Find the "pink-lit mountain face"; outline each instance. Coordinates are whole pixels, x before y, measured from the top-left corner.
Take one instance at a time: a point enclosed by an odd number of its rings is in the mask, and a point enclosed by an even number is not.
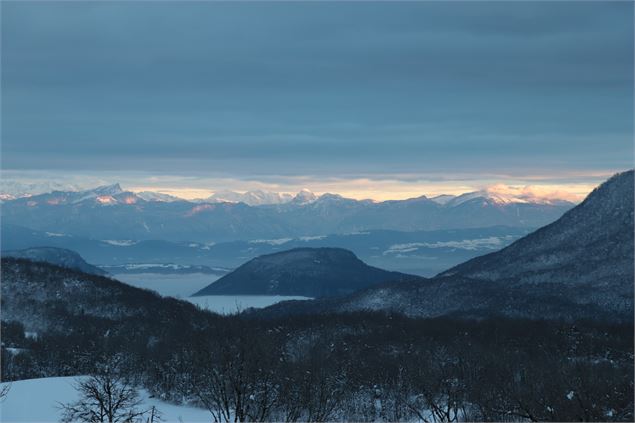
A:
[[[530,201],[493,195],[487,192],[475,192],[442,200],[424,197],[379,202],[349,199],[333,194],[315,195],[307,189],[290,198],[277,195],[275,204],[266,204],[272,200],[270,193],[259,192],[259,205],[249,205],[242,201],[224,201],[220,194],[217,198],[198,201],[189,201],[177,198],[123,190],[118,183],[83,191],[59,191],[4,201],[2,211],[3,222],[49,232],[103,239],[161,239],[173,241],[217,242],[221,241],[313,236],[383,229],[405,231],[477,228],[503,225],[512,227],[535,228],[553,221],[574,205],[566,201]]]

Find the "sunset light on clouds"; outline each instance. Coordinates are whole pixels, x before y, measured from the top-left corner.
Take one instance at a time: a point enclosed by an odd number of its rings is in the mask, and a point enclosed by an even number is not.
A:
[[[407,199],[423,196],[432,197],[445,194],[454,195],[483,190],[502,197],[531,201],[536,199],[547,200],[564,200],[575,202],[582,200],[596,185],[587,183],[555,185],[535,185],[513,186],[502,184],[487,186],[445,183],[428,184],[378,180],[374,181],[364,179],[360,180],[341,181],[325,184],[317,182],[309,186],[295,185],[265,185],[259,184],[259,188],[251,188],[244,183],[240,182],[228,185],[237,187],[231,189],[237,192],[244,192],[256,189],[293,194],[303,189],[308,189],[318,195],[329,193],[335,193],[347,198],[362,200],[367,199],[378,201]],[[218,191],[228,189],[225,183],[220,189],[195,189],[184,187],[134,186],[126,187],[134,192],[153,191],[186,199],[199,199],[208,197]]]
[[[330,192],[357,199],[397,199],[484,190],[529,198],[549,196],[577,201],[608,176],[633,166],[633,38],[632,5],[627,3],[567,2],[442,3],[438,2],[366,3],[218,3],[73,2],[69,3],[8,2],[3,5],[3,83],[2,184],[50,183],[81,188],[118,182],[134,191],[152,190],[187,198],[201,198],[219,190],[296,192],[305,187],[316,193]]]

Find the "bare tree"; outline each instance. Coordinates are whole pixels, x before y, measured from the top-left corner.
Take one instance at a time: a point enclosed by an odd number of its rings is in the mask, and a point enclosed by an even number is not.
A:
[[[260,343],[255,342],[255,337],[244,336],[235,338],[226,342],[209,346],[203,354],[194,358],[194,366],[200,370],[187,379],[183,391],[191,395],[212,414],[213,422],[226,422],[265,421],[270,419],[270,414],[278,397],[276,384],[274,380],[274,361]]]
[[[4,400],[8,394],[11,388],[11,384],[10,383],[6,383],[0,386],[0,403],[4,401]]]
[[[76,379],[75,389],[81,394],[79,400],[73,403],[61,404],[63,422],[118,423],[130,423],[142,417],[146,412],[138,410],[141,403],[136,388],[130,380],[118,371],[117,360],[106,363],[100,374],[91,376],[86,379]]]
[[[162,417],[162,413],[154,406],[153,406],[147,411],[148,415],[147,418],[145,422],[148,423],[157,423],[163,421]]]

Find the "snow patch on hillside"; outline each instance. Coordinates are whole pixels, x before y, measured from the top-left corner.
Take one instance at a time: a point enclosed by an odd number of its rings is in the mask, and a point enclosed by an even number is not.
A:
[[[138,241],[130,240],[103,240],[103,242],[116,246],[130,246],[134,245],[138,243]]]
[[[383,255],[412,252],[417,250],[420,248],[431,248],[435,249],[440,248],[451,248],[469,250],[479,250],[483,249],[494,250],[499,249],[513,239],[513,236],[503,236],[501,237],[491,237],[475,239],[469,239],[457,241],[422,242],[407,243],[401,244],[395,244],[389,247],[389,249],[384,252]]]

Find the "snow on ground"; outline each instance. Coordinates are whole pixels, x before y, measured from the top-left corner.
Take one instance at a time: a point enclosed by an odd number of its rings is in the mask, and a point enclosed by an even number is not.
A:
[[[170,296],[180,298],[190,297],[189,296],[216,281],[220,277],[212,274],[195,273],[187,274],[170,274],[148,273],[141,273],[137,274],[114,274],[113,277],[120,281],[136,287],[153,290],[164,296]]]
[[[49,378],[34,379],[12,382],[11,387],[5,399],[0,405],[0,421],[4,423],[19,422],[59,422],[60,416],[59,403],[73,402],[78,398],[73,385],[75,377],[54,377]],[[143,401],[142,408],[148,409],[154,406],[162,413],[163,422],[180,422],[187,423],[208,422],[212,420],[209,411],[193,407],[172,405],[149,397],[145,390],[140,390],[140,396]],[[4,382],[1,386],[7,385]]]
[[[476,239],[468,239],[457,241],[442,241],[430,243],[426,242],[419,242],[400,244],[395,244],[389,247],[389,249],[384,252],[383,255],[394,253],[403,253],[415,251],[421,247],[428,248],[453,248],[473,251],[478,250],[495,250],[500,248],[511,241],[514,237],[508,234],[507,236],[482,238]]]
[[[208,296],[202,296],[183,298],[201,308],[223,314],[230,314],[242,311],[248,308],[262,308],[282,301],[291,300],[306,300],[312,298],[299,296],[277,296],[255,295],[241,295],[235,296],[229,295],[225,296],[221,295],[212,295]]]

